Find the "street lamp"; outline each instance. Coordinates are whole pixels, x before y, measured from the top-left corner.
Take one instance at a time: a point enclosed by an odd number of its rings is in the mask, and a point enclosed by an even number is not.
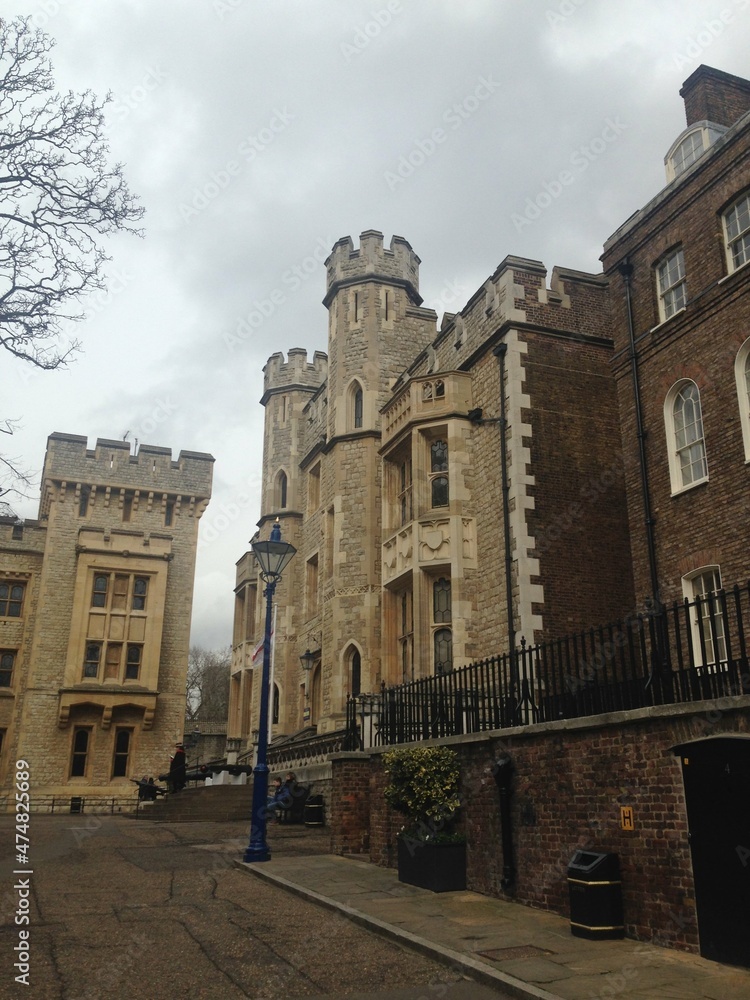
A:
[[[309,703],[310,699],[309,684],[309,679],[310,673],[317,658],[316,654],[312,652],[307,648],[306,652],[300,656],[302,667],[305,673],[305,704],[303,708],[303,723],[309,723],[311,716],[311,712]]]
[[[270,671],[270,656],[273,596],[283,571],[296,553],[294,546],[281,541],[281,531],[278,518],[272,529],[269,541],[251,541],[251,548],[260,566],[260,575],[265,585],[266,611],[260,703],[257,760],[254,772],[250,839],[243,858],[243,862],[261,862],[270,860],[270,851],[266,842],[266,832],[268,785],[267,749],[268,737]]]

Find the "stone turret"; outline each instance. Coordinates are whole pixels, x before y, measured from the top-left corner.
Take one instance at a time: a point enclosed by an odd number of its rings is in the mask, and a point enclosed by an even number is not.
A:
[[[327,375],[327,355],[319,350],[314,352],[312,362],[308,362],[306,349],[301,348],[293,348],[288,350],[288,360],[284,361],[284,355],[280,352],[273,353],[264,367],[264,394],[260,402],[265,405],[273,392],[287,392],[299,389],[316,391],[325,380]]]
[[[405,238],[394,235],[391,240],[390,249],[384,249],[383,234],[375,230],[367,230],[360,234],[360,248],[355,251],[351,237],[343,237],[337,241],[326,261],[327,275],[327,293],[323,303],[328,307],[339,290],[353,284],[361,284],[364,279],[371,279],[401,286],[406,289],[413,305],[419,305],[423,302],[419,292],[419,265],[421,261]]]

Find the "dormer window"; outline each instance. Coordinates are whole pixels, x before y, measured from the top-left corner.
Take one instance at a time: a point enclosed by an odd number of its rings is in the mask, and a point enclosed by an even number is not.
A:
[[[670,182],[680,177],[692,164],[696,162],[711,145],[726,131],[726,127],[706,120],[693,124],[679,136],[668,152],[665,158],[667,181]]]

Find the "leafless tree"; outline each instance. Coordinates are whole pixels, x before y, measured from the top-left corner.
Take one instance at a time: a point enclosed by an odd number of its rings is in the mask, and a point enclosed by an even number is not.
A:
[[[189,651],[187,683],[186,719],[192,722],[226,720],[228,716],[231,654],[230,646],[217,650],[209,650],[193,645]]]
[[[65,335],[62,323],[83,319],[78,303],[83,296],[105,287],[104,265],[108,259],[101,246],[101,237],[123,230],[141,234],[134,225],[144,213],[124,180],[121,164],[109,165],[104,110],[111,97],[99,98],[92,93],[56,92],[49,55],[55,41],[32,25],[29,17],[0,21],[0,345],[17,358],[46,371],[66,366],[79,343]],[[0,494],[9,491],[8,482],[17,482],[15,462],[7,458],[0,468]],[[12,431],[12,419],[3,429]]]

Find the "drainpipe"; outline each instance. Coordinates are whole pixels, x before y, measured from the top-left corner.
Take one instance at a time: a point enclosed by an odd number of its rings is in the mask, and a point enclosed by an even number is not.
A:
[[[509,496],[510,488],[508,476],[507,445],[507,423],[505,385],[505,360],[507,352],[507,344],[503,341],[493,351],[499,362],[500,392],[500,416],[498,421],[500,432],[501,481],[505,560],[505,573],[506,607],[508,640],[511,674],[511,697],[517,694],[519,680],[515,636],[516,635],[512,583],[512,563]]]
[[[501,887],[506,890],[510,890],[514,886],[516,874],[513,843],[511,809],[510,805],[511,787],[513,772],[513,760],[505,753],[495,763],[493,767],[493,775],[499,791],[503,861],[503,876],[501,880]]]
[[[632,279],[634,268],[627,256],[618,266],[618,270],[624,281],[625,286],[633,392],[639,453],[640,473],[651,587],[650,615],[654,620],[655,628],[650,660],[650,669],[646,689],[666,675],[667,666],[666,657],[666,627],[660,595],[655,542],[655,521],[651,509],[646,450],[645,446],[646,432],[643,427],[642,410],[638,370],[638,357],[636,347],[632,303]]]

